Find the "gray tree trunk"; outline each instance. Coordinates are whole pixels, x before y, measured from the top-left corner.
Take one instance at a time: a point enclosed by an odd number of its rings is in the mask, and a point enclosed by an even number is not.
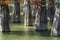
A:
[[[35,13],[36,13],[35,18],[35,30],[40,30],[40,16],[41,8],[37,7]]]
[[[10,32],[9,23],[9,18],[10,18],[8,5],[1,5],[1,14],[2,12],[1,21],[2,31],[5,32]]]
[[[33,22],[35,22],[36,13],[37,9],[34,5],[32,8],[32,14]]]
[[[58,3],[56,9],[54,17],[53,26],[51,29],[51,34],[52,36],[56,36],[60,35],[60,3]]]
[[[38,14],[39,10],[38,7],[35,7],[34,14],[35,18],[34,22],[35,20],[35,24],[37,24],[37,20],[39,19],[38,15],[39,17],[39,12]]]
[[[38,14],[36,14],[41,16],[39,17],[40,16],[35,17],[37,18],[37,22],[35,26],[35,29],[39,31],[42,30],[47,30],[47,13],[46,4],[46,0],[41,0],[41,8]]]
[[[54,0],[50,1],[48,1],[48,18],[50,19],[48,19],[52,24],[53,22],[55,11]]]
[[[15,24],[16,22],[19,23],[20,23],[20,3],[15,1],[15,0],[14,1],[14,13],[12,17],[13,17],[12,20]]]
[[[30,4],[30,0],[24,0],[24,15],[25,13],[24,18],[24,25],[27,26],[31,26],[32,24],[32,16]]]

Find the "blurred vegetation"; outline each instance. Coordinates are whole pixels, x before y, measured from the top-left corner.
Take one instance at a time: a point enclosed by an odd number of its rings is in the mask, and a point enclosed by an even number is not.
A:
[[[23,26],[24,19],[23,21],[24,17],[24,14],[23,9],[24,5],[22,0],[20,3],[20,8],[21,20],[22,23],[20,24],[12,24],[14,23],[10,22],[10,29],[13,31],[24,30],[24,24]],[[13,14],[14,9],[13,11],[14,8],[14,5],[13,0],[11,0],[11,3],[9,5],[10,14],[12,17]],[[48,28],[49,30],[52,26],[52,24],[50,23],[48,23]],[[34,30],[34,26],[29,27],[31,26],[28,27],[28,28],[33,31],[34,31],[33,28]],[[31,0],[31,3],[35,1],[36,0]],[[48,4],[48,0],[46,0],[46,4]],[[55,0],[55,4],[57,1],[58,0]],[[1,11],[1,6],[0,8],[0,13]],[[10,19],[10,21],[11,21],[11,20]]]

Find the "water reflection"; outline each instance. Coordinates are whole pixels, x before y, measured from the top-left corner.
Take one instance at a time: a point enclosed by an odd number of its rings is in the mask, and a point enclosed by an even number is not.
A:
[[[24,26],[24,32],[25,32],[29,31],[28,26]]]
[[[58,40],[58,37],[52,37],[49,39],[54,40]]]
[[[0,40],[60,40],[60,37],[51,37],[49,33],[51,32],[47,31],[30,31],[27,26],[26,28],[25,26],[24,31],[12,31],[9,33],[5,32],[7,33],[4,33],[0,32]]]
[[[23,34],[28,35],[29,30],[28,27],[29,26],[24,26],[24,31],[25,33]]]
[[[3,40],[2,33],[1,31],[0,34],[0,40]]]

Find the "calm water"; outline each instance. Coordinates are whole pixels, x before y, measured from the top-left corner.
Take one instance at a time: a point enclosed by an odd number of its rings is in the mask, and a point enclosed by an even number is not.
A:
[[[50,35],[50,31],[38,31],[40,32],[34,31],[33,27],[28,27],[22,26],[19,24],[12,24],[10,25],[11,29],[9,30],[14,30],[9,33],[4,33],[0,32],[0,40],[60,40],[60,37],[51,37]],[[32,32],[32,30],[33,30],[33,31]]]
[[[4,33],[4,34],[0,32],[0,40],[60,40],[60,37],[52,37],[50,36],[48,31],[43,31],[39,32],[33,31],[15,31],[8,33]]]

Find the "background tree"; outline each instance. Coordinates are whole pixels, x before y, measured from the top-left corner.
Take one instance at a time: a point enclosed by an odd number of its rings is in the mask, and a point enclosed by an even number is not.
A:
[[[10,0],[2,0],[1,3],[2,1],[1,7],[1,11],[2,15],[1,20],[2,31],[5,32],[9,32],[10,31],[9,24],[9,19],[10,17],[9,13],[8,2],[9,4]]]
[[[48,0],[48,18],[52,24],[53,22],[53,20],[55,12],[55,8],[54,1],[56,0]]]
[[[36,17],[37,19],[36,19],[37,21],[36,22],[35,28],[36,30],[47,30],[47,9],[46,9],[46,0],[40,0],[41,2],[38,3],[37,1],[38,4],[40,4],[38,7],[40,7],[38,8],[39,9],[39,12],[38,13],[36,13],[37,15]],[[39,8],[40,8],[40,9]]]
[[[39,29],[40,25],[40,16],[41,6],[40,8],[41,4],[41,1],[37,0],[36,0],[33,2],[33,6],[35,10],[34,9],[35,21],[35,30],[39,30],[40,28]]]
[[[55,13],[54,17],[53,26],[51,29],[51,34],[52,36],[56,36],[60,35],[60,0],[58,0],[58,1]]]
[[[39,15],[38,12],[38,11],[40,8],[40,1],[39,0],[35,0],[34,2],[33,0],[32,7],[32,14],[35,21],[36,22],[35,18],[36,19],[37,19],[37,15]]]
[[[48,26],[47,28],[47,11],[46,4],[46,0],[41,0],[41,8],[40,19],[40,30],[47,30]]]
[[[14,9],[13,20],[11,21],[16,22],[21,22],[20,19],[20,0],[14,0]]]
[[[27,25],[31,26],[32,24],[32,16],[31,11],[30,0],[24,0],[24,25],[25,25],[29,26]]]

